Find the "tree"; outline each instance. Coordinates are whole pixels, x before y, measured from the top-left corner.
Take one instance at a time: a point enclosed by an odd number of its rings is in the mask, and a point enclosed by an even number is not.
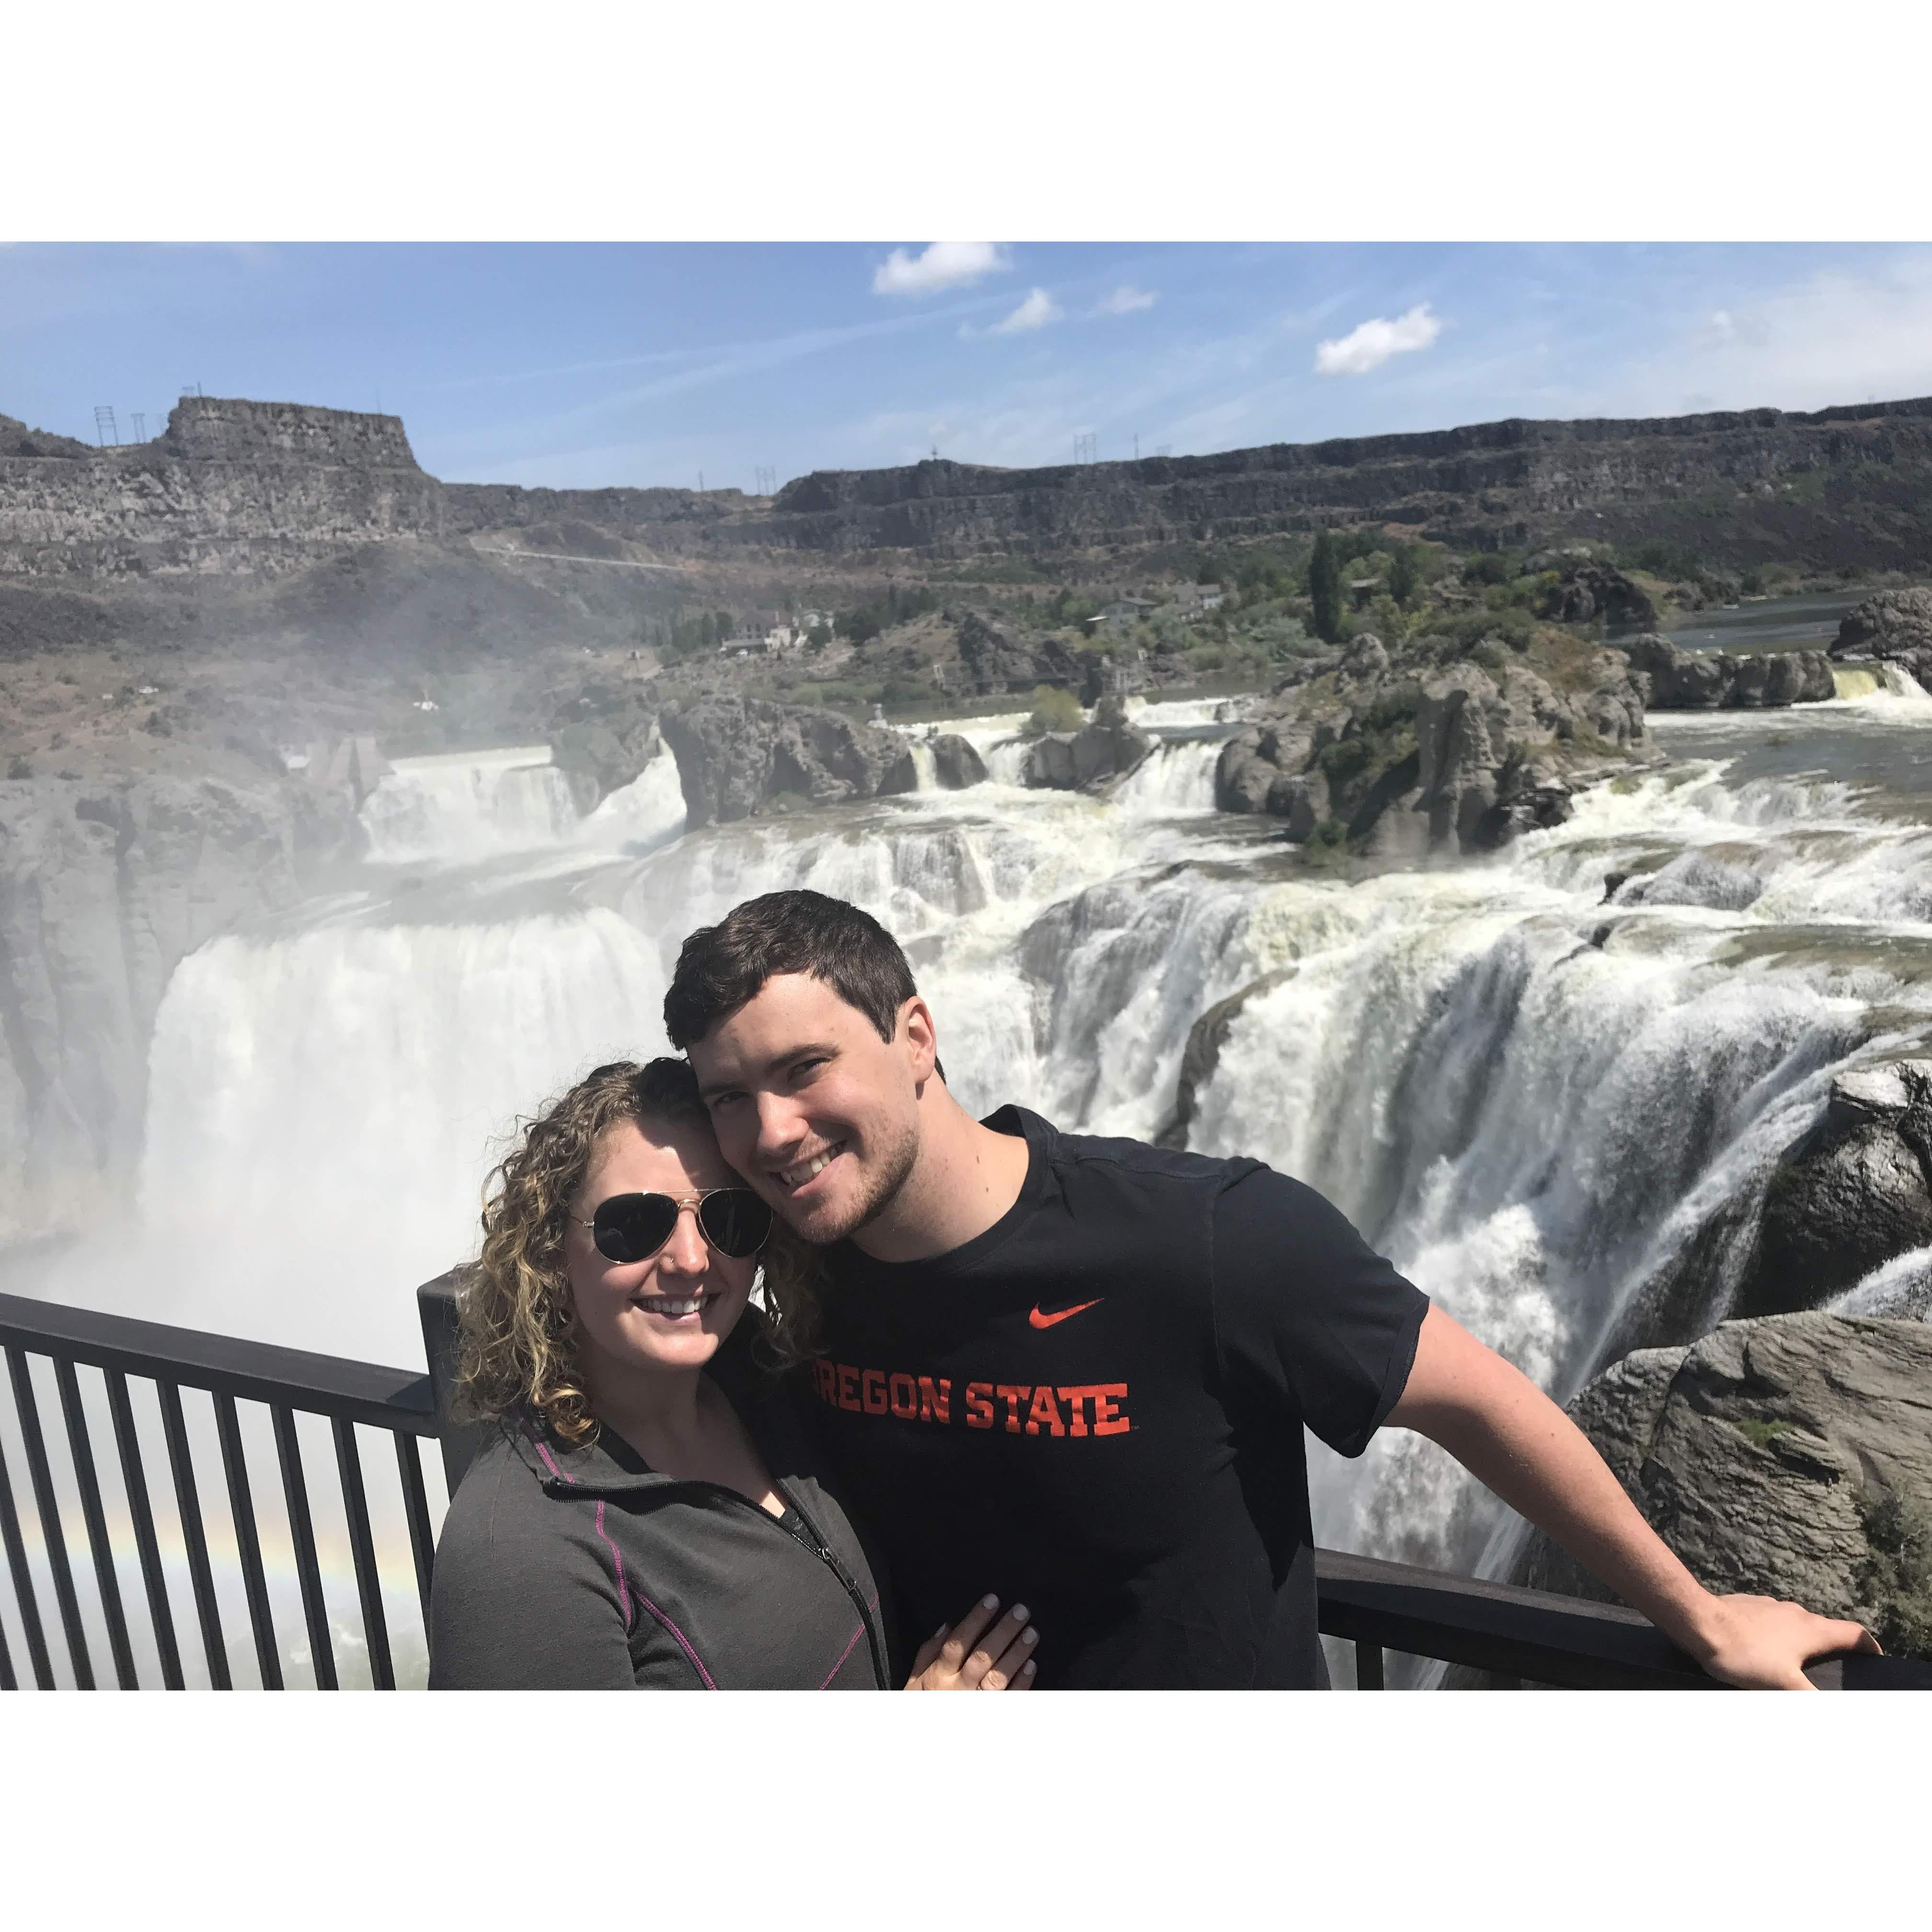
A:
[[[1388,594],[1399,604],[1406,604],[1418,585],[1420,574],[1413,545],[1400,543],[1394,547],[1387,578]]]
[[[1309,567],[1310,592],[1312,605],[1312,622],[1315,632],[1325,643],[1340,643],[1342,628],[1340,566],[1334,539],[1325,529],[1318,534]]]

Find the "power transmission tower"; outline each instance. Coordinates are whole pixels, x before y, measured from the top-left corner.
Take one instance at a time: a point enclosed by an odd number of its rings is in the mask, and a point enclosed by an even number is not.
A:
[[[1172,454],[1172,444],[1163,444],[1157,446],[1154,452],[1156,457],[1165,458]]]
[[[1094,464],[1096,460],[1096,436],[1094,433],[1076,436],[1074,461],[1076,465]]]
[[[120,440],[112,406],[97,406],[94,410],[98,440],[101,446],[118,446]]]
[[[771,496],[776,494],[776,466],[756,466],[755,471],[757,484],[756,494],[763,496]]]
[[[135,411],[131,412],[131,419],[134,427],[134,440],[136,442],[142,442],[148,440],[145,424],[145,412]]]
[[[1139,441],[1137,432],[1133,437],[1134,458],[1136,463],[1139,459]]]

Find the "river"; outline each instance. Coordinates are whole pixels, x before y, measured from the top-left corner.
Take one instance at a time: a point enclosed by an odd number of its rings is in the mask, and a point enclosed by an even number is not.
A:
[[[1932,700],[1880,690],[1796,712],[1654,718],[1671,764],[1583,795],[1572,821],[1480,861],[1447,861],[1348,883],[1282,843],[1272,824],[1216,813],[1212,785],[1226,700],[1146,706],[1160,748],[1104,798],[1023,789],[1016,717],[964,721],[994,774],[984,785],[686,833],[668,754],[586,821],[546,772],[543,750],[400,773],[369,801],[375,851],[358,886],[202,947],[175,972],[156,1024],[140,1194],[129,1223],[52,1258],[37,1292],[112,1310],[399,1364],[420,1359],[412,1289],[474,1250],[480,1187],[518,1117],[599,1060],[664,1051],[659,1003],[683,934],[754,892],[806,884],[863,904],[907,945],[960,1097],[979,1112],[1018,1100],[1070,1130],[1152,1137],[1170,1120],[1189,1030],[1209,1005],[1252,988],[1198,1097],[1189,1145],[1259,1156],[1323,1190],[1444,1307],[1562,1400],[1581,1385],[1618,1318],[1714,1214],[1732,1217],[1742,1250],[1770,1163],[1818,1113],[1834,1072],[1860,1057],[1932,1037]],[[1327,1544],[1472,1572],[1505,1568],[1517,1526],[1429,1443],[1388,1431],[1353,1462],[1310,1445],[1316,1531]],[[393,1628],[418,1628],[406,1552],[392,1540],[383,1573]],[[324,1522],[331,1604],[355,1622],[345,1543]],[[245,1628],[230,1535],[220,1588]],[[294,1586],[272,1526],[264,1534],[279,1594]],[[1720,1271],[1701,1316],[1720,1318],[1730,1282]]]

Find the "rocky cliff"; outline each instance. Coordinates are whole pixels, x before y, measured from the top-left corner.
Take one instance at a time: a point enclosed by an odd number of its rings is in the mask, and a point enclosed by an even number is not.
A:
[[[1932,1656],[1932,1328],[1916,1322],[1844,1319],[1816,1313],[1726,1322],[1689,1347],[1639,1351],[1615,1364],[1576,1397],[1569,1411],[1659,1534],[1708,1588],[1789,1597],[1821,1613],[1863,1621],[1890,1651]],[[1516,1581],[1601,1601],[1610,1594],[1545,1537],[1534,1536],[1517,1568]]]
[[[1220,808],[1279,818],[1294,842],[1351,841],[1383,857],[1414,856],[1436,847],[1466,851],[1492,850],[1523,831],[1564,821],[1571,789],[1636,764],[1658,761],[1644,730],[1642,694],[1622,653],[1584,646],[1562,633],[1540,631],[1518,650],[1493,638],[1465,645],[1440,637],[1414,640],[1392,652],[1372,634],[1360,634],[1335,659],[1312,662],[1258,710],[1249,727],[1227,742],[1216,770],[1216,796]]]
[[[784,706],[764,700],[716,695],[670,706],[662,714],[659,728],[676,759],[689,826],[730,821],[790,806],[830,804],[914,791],[919,781],[910,743],[902,734],[882,727],[858,724],[842,714],[816,707]]]
[[[346,798],[292,784],[242,786],[213,778],[149,778],[111,786],[46,780],[0,784],[0,1240],[51,1232],[92,1204],[124,1196],[141,1147],[148,1038],[167,980],[180,960],[217,932],[292,902],[310,863],[351,845],[357,834]]]
[[[770,543],[806,550],[908,550],[948,556],[1228,539],[1358,522],[1391,522],[1456,544],[1481,548],[1577,537],[1623,541],[1660,537],[1739,562],[1804,557],[1824,566],[1923,567],[1932,556],[1932,398],[1798,414],[1769,410],[1654,419],[1498,422],[1444,430],[1078,466],[1007,471],[934,460],[898,470],[817,472],[784,486],[763,520]]]
[[[321,546],[376,540],[483,543],[634,561],[830,556],[1076,556],[1367,523],[1400,526],[1459,546],[1658,538],[1732,562],[1796,560],[1819,568],[1927,568],[1932,550],[1932,399],[1799,412],[1769,410],[1631,421],[1505,422],[1438,431],[1091,465],[1006,470],[934,459],[902,470],[812,472],[766,499],[670,489],[544,490],[441,483],[418,468],[398,418],[235,399],[184,399],[160,439],[137,447],[100,451],[0,418],[0,577],[112,578],[155,572],[272,571],[293,567]]]

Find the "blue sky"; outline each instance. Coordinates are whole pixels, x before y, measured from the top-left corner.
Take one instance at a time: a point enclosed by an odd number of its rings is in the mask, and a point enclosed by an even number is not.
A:
[[[578,486],[667,484],[754,488],[758,473],[902,464],[929,452],[1001,465],[1068,461],[1084,436],[1101,459],[1221,448],[1528,416],[1659,414],[1768,404],[1790,408],[1932,393],[1932,248],[1860,245],[906,244],[19,245],[0,247],[0,412],[91,440],[96,404],[114,405],[124,436],[138,409],[152,435],[182,388],[400,413],[424,466],[447,479]]]

